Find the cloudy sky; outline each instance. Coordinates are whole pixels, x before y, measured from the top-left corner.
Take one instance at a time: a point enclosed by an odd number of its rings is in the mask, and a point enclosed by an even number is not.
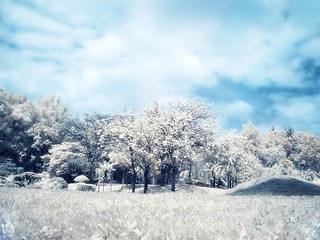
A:
[[[273,125],[277,130],[289,125],[297,130],[320,134],[320,1],[316,0],[201,0],[130,0],[126,1],[118,0],[0,0],[0,87],[10,92],[24,94],[32,99],[37,99],[49,95],[58,95],[73,113],[93,112],[114,113],[125,106],[137,108],[149,106],[152,100],[156,99],[162,103],[178,98],[199,98],[207,102],[212,102],[220,117],[220,125],[227,129],[240,129],[243,123],[251,121],[263,130],[270,129]]]

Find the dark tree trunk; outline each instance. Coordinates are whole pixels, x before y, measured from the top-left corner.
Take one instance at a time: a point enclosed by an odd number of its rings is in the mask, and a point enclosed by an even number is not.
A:
[[[130,150],[131,166],[133,175],[131,185],[132,189],[132,193],[134,193],[136,188],[136,182],[137,174],[135,168],[134,160],[133,155],[133,151],[131,147],[128,149]]]
[[[89,168],[89,177],[88,175],[90,182],[93,182],[95,175],[95,170],[94,161],[88,161],[90,165]]]
[[[232,178],[231,173],[228,173],[227,176],[227,188],[230,189],[232,188]]]
[[[134,193],[136,188],[136,182],[137,174],[135,170],[134,162],[132,161],[131,163],[133,176],[132,179],[131,185],[132,189],[133,194]]]
[[[216,180],[216,176],[213,170],[211,173],[212,175],[210,180],[211,184],[211,187],[214,188],[215,188]]]
[[[36,157],[33,161],[32,166],[32,171],[35,172],[36,172],[37,164],[37,159]]]
[[[171,176],[171,168],[172,170],[171,165],[167,165],[165,169],[165,181],[164,179],[165,183],[164,181],[165,184],[169,184]]]
[[[172,167],[172,178],[171,187],[171,191],[173,191],[173,193],[176,189],[176,175],[177,169],[175,165],[173,166]]]
[[[218,178],[217,187],[220,188],[221,186],[221,178],[220,177]]]
[[[149,166],[145,166],[144,173],[144,191],[143,189],[144,194],[146,194],[148,190],[149,173]]]
[[[215,188],[216,181],[216,177],[214,175],[211,180],[211,187],[214,188]]]
[[[134,193],[136,188],[136,173],[134,170],[133,175],[132,182],[131,183],[132,193]]]
[[[165,186],[166,172],[165,166],[164,168],[162,165],[161,169],[160,178],[160,186],[163,187]]]
[[[189,169],[188,178],[191,179],[192,167],[192,162],[190,162],[189,165]]]

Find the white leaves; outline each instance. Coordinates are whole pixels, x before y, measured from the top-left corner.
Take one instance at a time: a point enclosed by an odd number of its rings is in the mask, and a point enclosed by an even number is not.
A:
[[[174,101],[167,107],[161,106],[154,100],[152,107],[140,111],[135,114],[129,113],[118,115],[112,126],[109,130],[116,136],[117,142],[114,147],[114,151],[109,156],[112,162],[125,162],[130,163],[129,159],[134,162],[141,168],[158,168],[160,164],[172,164],[176,165],[180,162],[190,161],[190,158],[195,158],[198,153],[201,146],[206,146],[205,142],[210,138],[206,136],[213,135],[212,131],[209,135],[207,130],[208,122],[202,124],[209,116],[207,106],[197,100],[192,100],[188,101]],[[214,122],[211,123],[215,126]]]
[[[121,165],[125,165],[129,164],[129,160],[127,155],[125,154],[126,153],[113,151],[108,154],[108,158],[109,157],[111,163]]]

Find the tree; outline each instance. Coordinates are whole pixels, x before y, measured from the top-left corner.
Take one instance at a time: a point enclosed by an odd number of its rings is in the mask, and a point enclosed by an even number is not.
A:
[[[7,102],[7,93],[2,89],[0,89],[0,168],[4,174],[9,175],[11,171],[15,172],[17,168],[16,164],[13,161],[13,159],[17,159],[19,155],[17,151],[13,147],[13,143],[15,134],[14,132],[13,123],[14,119],[11,115],[12,113],[12,109],[11,105]]]
[[[90,181],[93,181],[95,177],[95,170],[102,161],[108,161],[107,155],[108,153],[108,149],[106,146],[106,142],[103,142],[102,140],[104,125],[113,121],[112,116],[108,115],[104,116],[105,115],[92,114],[94,115],[86,115],[83,120],[77,119],[71,119],[66,122],[64,126],[63,130],[66,136],[67,141],[77,142],[81,145],[83,149],[83,153],[87,162],[89,166],[89,177]]]
[[[191,156],[195,154],[198,149],[205,146],[205,133],[204,128],[206,121],[211,117],[209,113],[209,107],[198,100],[191,100],[189,101],[175,101],[171,102],[168,110],[164,110],[160,113],[156,102],[154,105],[154,114],[155,118],[153,121],[157,122],[159,133],[159,141],[158,139],[159,152],[163,159],[162,163],[168,165],[171,172],[171,190],[175,192],[176,177],[179,172],[179,166],[184,165],[185,162],[190,162]],[[214,126],[214,121],[210,122]]]
[[[144,177],[144,192],[146,193],[148,189],[148,184],[151,172],[158,172],[163,173],[170,170],[171,177],[172,191],[175,191],[176,178],[180,167],[190,162],[192,156],[197,152],[200,147],[205,146],[204,125],[204,121],[209,118],[208,107],[196,99],[189,101],[175,101],[170,104],[168,108],[160,108],[157,102],[154,100],[152,107],[143,110],[134,116],[121,117],[117,123],[115,128],[118,133],[119,142],[117,146],[122,146],[123,151],[127,152],[128,159],[131,159],[132,170],[135,175],[137,165],[142,170]]]
[[[260,146],[259,154],[259,158],[262,165],[266,168],[271,168],[282,161],[284,161],[287,157],[287,150],[285,150],[289,148],[290,143],[287,138],[284,132],[278,132],[274,130],[266,134],[263,139]]]
[[[18,95],[18,96],[6,93],[4,90],[1,90],[0,95],[1,99],[0,101],[1,121],[2,119],[0,130],[1,131],[0,144],[1,157],[10,161],[17,166],[29,171],[33,169],[32,162],[32,155],[31,151],[32,139],[27,132],[29,128],[33,125],[34,121],[34,109],[33,105],[29,102],[25,96]]]
[[[320,177],[319,173],[320,169],[319,168],[320,156],[318,151],[320,146],[319,137],[313,135],[309,133],[299,132],[295,132],[291,127],[282,131],[271,131],[265,136],[260,146],[260,153],[259,158],[264,167],[265,174],[272,174],[291,175],[309,180],[313,180]]]
[[[114,155],[119,155],[123,157],[119,158],[112,158],[113,163],[117,165],[119,159],[121,159],[120,164],[125,167],[128,167],[132,176],[131,181],[132,192],[135,192],[136,187],[137,173],[137,163],[136,165],[137,157],[136,152],[133,148],[133,144],[135,137],[135,126],[136,116],[129,111],[124,113],[118,114],[114,116],[114,121],[110,124],[104,127],[103,135],[101,137],[101,141],[104,142],[108,140],[110,146],[110,141],[112,138],[112,148],[109,154]],[[127,161],[122,160],[127,158]]]
[[[250,137],[252,132],[253,131],[244,131],[239,134],[233,131],[230,131],[223,134],[216,138],[212,145],[209,149],[209,153],[207,156],[207,161],[211,163],[213,175],[217,180],[219,188],[221,182],[225,181],[226,187],[231,188],[235,185],[249,180],[260,175],[261,175],[261,169],[262,167],[258,159],[254,154],[256,150],[255,145],[255,138]]]
[[[42,156],[47,155],[53,144],[60,144],[63,140],[62,127],[66,121],[70,118],[70,116],[65,106],[61,103],[60,99],[52,96],[44,98],[35,103],[35,123],[29,128],[27,132],[29,136],[33,138],[33,143],[31,147],[33,162],[33,171],[46,170],[44,165],[43,167]]]
[[[63,143],[59,144],[52,145],[48,153],[42,157],[43,161],[48,165],[48,171],[52,177],[56,176],[64,178],[67,182],[72,182],[75,177],[82,174],[88,174],[88,162],[85,161],[84,148],[77,142],[72,142],[64,141]]]
[[[297,132],[294,136],[295,146],[295,150],[289,157],[293,163],[295,167],[301,174],[305,178],[308,180],[313,180],[320,177],[320,137],[313,135],[309,133],[301,132]]]
[[[253,123],[249,122],[244,125],[242,130],[240,134],[241,139],[243,144],[243,148],[246,152],[251,153],[256,156],[258,156],[258,151],[261,140],[261,138],[259,130],[255,127]]]
[[[43,99],[35,103],[30,102],[25,96],[17,95],[13,95],[1,90],[0,97],[2,125],[1,129],[2,133],[2,137],[0,143],[2,151],[1,155],[8,159],[18,167],[22,167],[26,171],[39,172],[45,170],[41,157],[46,154],[51,147],[51,145],[61,143],[61,139],[59,129],[62,123],[67,116],[67,111],[58,99],[52,97]]]
[[[147,110],[142,112],[142,113],[133,123],[133,131],[132,140],[130,144],[130,148],[134,153],[136,157],[135,162],[138,167],[143,171],[144,187],[143,193],[147,193],[148,189],[148,185],[151,171],[159,159],[157,150],[158,136],[158,131],[156,123],[152,121],[152,119],[148,114],[148,110]]]

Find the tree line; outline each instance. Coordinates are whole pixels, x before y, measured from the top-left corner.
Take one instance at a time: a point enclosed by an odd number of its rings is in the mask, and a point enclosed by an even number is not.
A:
[[[131,183],[133,193],[137,182],[143,183],[145,194],[148,190],[148,186],[151,182],[163,186],[169,184],[174,192],[177,180],[183,179],[187,182],[215,187],[230,187],[260,176],[277,174],[297,176],[311,181],[320,178],[320,137],[309,133],[296,131],[290,127],[280,130],[271,129],[268,133],[263,134],[251,123],[245,124],[241,132],[220,130],[216,116],[209,105],[195,99],[182,101],[176,100],[163,106],[154,101],[150,107],[136,111],[131,110],[114,114],[86,114],[81,118],[73,117],[61,101],[55,97],[47,97],[35,102],[29,101],[25,96],[12,94],[0,89],[0,174],[5,175],[24,171],[47,172],[53,177],[58,176],[71,183],[76,176],[83,174],[89,178],[91,182],[103,181],[112,174],[114,179],[120,182]]]

